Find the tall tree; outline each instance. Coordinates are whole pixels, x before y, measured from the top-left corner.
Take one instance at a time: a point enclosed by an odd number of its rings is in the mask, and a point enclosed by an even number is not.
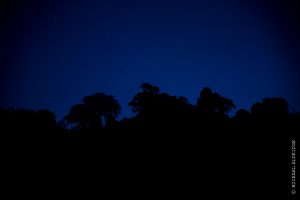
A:
[[[132,108],[133,112],[137,113],[137,117],[145,126],[150,127],[167,127],[169,128],[174,127],[185,126],[182,124],[187,124],[191,116],[193,109],[193,105],[189,104],[187,98],[181,97],[172,96],[166,93],[160,93],[159,88],[147,83],[141,85],[142,91],[136,94],[133,99],[129,104]]]
[[[284,98],[278,97],[274,97],[272,98],[264,98],[262,102],[258,102],[254,104],[253,105],[251,109],[251,113],[257,117],[271,117],[286,116],[289,112],[288,103]]]
[[[197,107],[201,113],[207,116],[219,116],[223,117],[227,116],[228,112],[234,109],[235,109],[235,105],[232,100],[229,99],[222,96],[217,93],[212,91],[211,89],[206,87],[201,91],[200,96],[197,101]]]
[[[116,119],[120,113],[121,107],[118,102],[114,97],[110,95],[106,95],[105,93],[97,93],[92,95],[83,97],[83,103],[72,106],[68,114],[66,115],[65,120],[73,125],[76,130],[96,130],[102,128],[107,124]]]
[[[132,107],[133,112],[140,114],[138,115],[143,115],[144,113],[153,112],[157,107],[159,92],[159,88],[148,83],[142,83],[140,87],[142,90],[142,92],[140,92],[135,95],[132,100],[128,105]]]
[[[290,126],[287,123],[288,117],[290,113],[289,112],[288,103],[284,98],[278,97],[274,97],[272,98],[265,98],[260,102],[255,103],[251,108],[251,114],[254,119],[257,126],[262,127],[266,127],[274,129],[274,130],[279,128],[280,127],[286,127]]]

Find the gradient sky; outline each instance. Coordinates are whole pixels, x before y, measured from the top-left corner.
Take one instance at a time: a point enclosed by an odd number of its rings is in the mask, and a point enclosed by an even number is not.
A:
[[[239,108],[249,109],[251,105],[265,97],[281,96],[288,100],[292,108],[300,111],[299,79],[300,49],[300,27],[299,6],[291,1],[264,1],[246,0],[234,1],[208,0],[187,1],[139,0],[135,1],[117,0],[75,0],[29,1],[7,0],[0,4],[1,17],[0,60],[1,72],[0,107],[19,107],[37,109],[45,108],[55,112],[60,120],[72,105],[81,102],[82,97],[99,91],[114,95],[121,105],[123,116],[130,116],[130,108],[126,105],[138,91],[140,83],[147,82],[159,86],[161,90],[170,94],[186,96],[191,103],[195,103],[201,89],[207,86],[224,96],[233,100]]]

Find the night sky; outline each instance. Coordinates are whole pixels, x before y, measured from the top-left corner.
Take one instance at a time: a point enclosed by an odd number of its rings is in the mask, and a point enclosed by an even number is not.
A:
[[[279,1],[247,0],[233,1],[227,0],[187,1],[139,0],[135,1],[119,0],[70,0],[32,1],[5,0],[1,2],[0,73],[0,107],[18,107],[36,109],[51,109],[60,120],[73,105],[81,102],[82,97],[97,92],[103,92],[115,96],[122,106],[122,116],[129,116],[131,112],[127,104],[138,91],[141,83],[146,82],[159,86],[161,90],[172,95],[185,96],[194,104],[202,88],[207,86],[224,96],[233,100],[238,108],[250,108],[252,104],[266,97],[280,96],[287,99],[293,109],[300,111],[300,96],[299,92],[300,80],[300,8],[294,1]]]

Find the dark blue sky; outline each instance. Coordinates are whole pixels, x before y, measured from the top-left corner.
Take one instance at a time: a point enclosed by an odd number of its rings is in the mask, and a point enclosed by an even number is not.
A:
[[[146,1],[142,0],[134,1],[118,0],[100,1],[92,0],[22,1],[16,0],[1,4],[1,76],[1,96],[0,107],[18,107],[38,109],[46,108],[55,112],[60,120],[71,106],[82,101],[82,97],[99,91],[114,95],[122,105],[123,116],[130,115],[130,108],[126,105],[138,91],[140,83],[147,82],[159,86],[161,90],[174,95],[186,96],[191,103],[195,103],[201,89],[207,86],[224,96],[234,100],[238,108],[249,109],[251,105],[265,97],[281,96],[287,99],[292,107],[300,111],[299,79],[300,47],[299,37],[300,33],[299,6],[291,1],[249,1],[245,0],[235,1],[207,0],[185,1]]]

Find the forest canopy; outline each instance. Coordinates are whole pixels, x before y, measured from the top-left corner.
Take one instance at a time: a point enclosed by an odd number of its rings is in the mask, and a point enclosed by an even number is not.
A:
[[[299,128],[300,120],[300,114],[297,112],[292,112],[286,100],[281,97],[273,97],[265,98],[260,101],[253,104],[250,111],[243,109],[237,110],[234,115],[229,116],[229,112],[234,111],[236,106],[233,100],[223,96],[210,88],[206,87],[200,91],[196,104],[191,104],[186,97],[180,96],[173,96],[167,93],[160,91],[159,87],[146,83],[140,84],[140,89],[128,104],[134,113],[133,117],[119,119],[121,112],[121,106],[114,96],[99,92],[83,97],[82,101],[75,105],[71,106],[68,112],[62,120],[57,122],[54,113],[48,110],[9,109],[5,108],[0,109],[1,132],[13,132],[22,136],[27,135],[29,131],[32,136],[39,138],[59,138],[75,136],[77,137],[94,136],[114,130],[118,131],[131,130],[153,131],[167,130],[171,133],[175,134],[176,130],[184,130],[185,134],[192,133],[197,134],[211,132],[233,132],[237,131],[250,132],[265,130],[269,131],[281,129],[287,130],[297,128]]]

